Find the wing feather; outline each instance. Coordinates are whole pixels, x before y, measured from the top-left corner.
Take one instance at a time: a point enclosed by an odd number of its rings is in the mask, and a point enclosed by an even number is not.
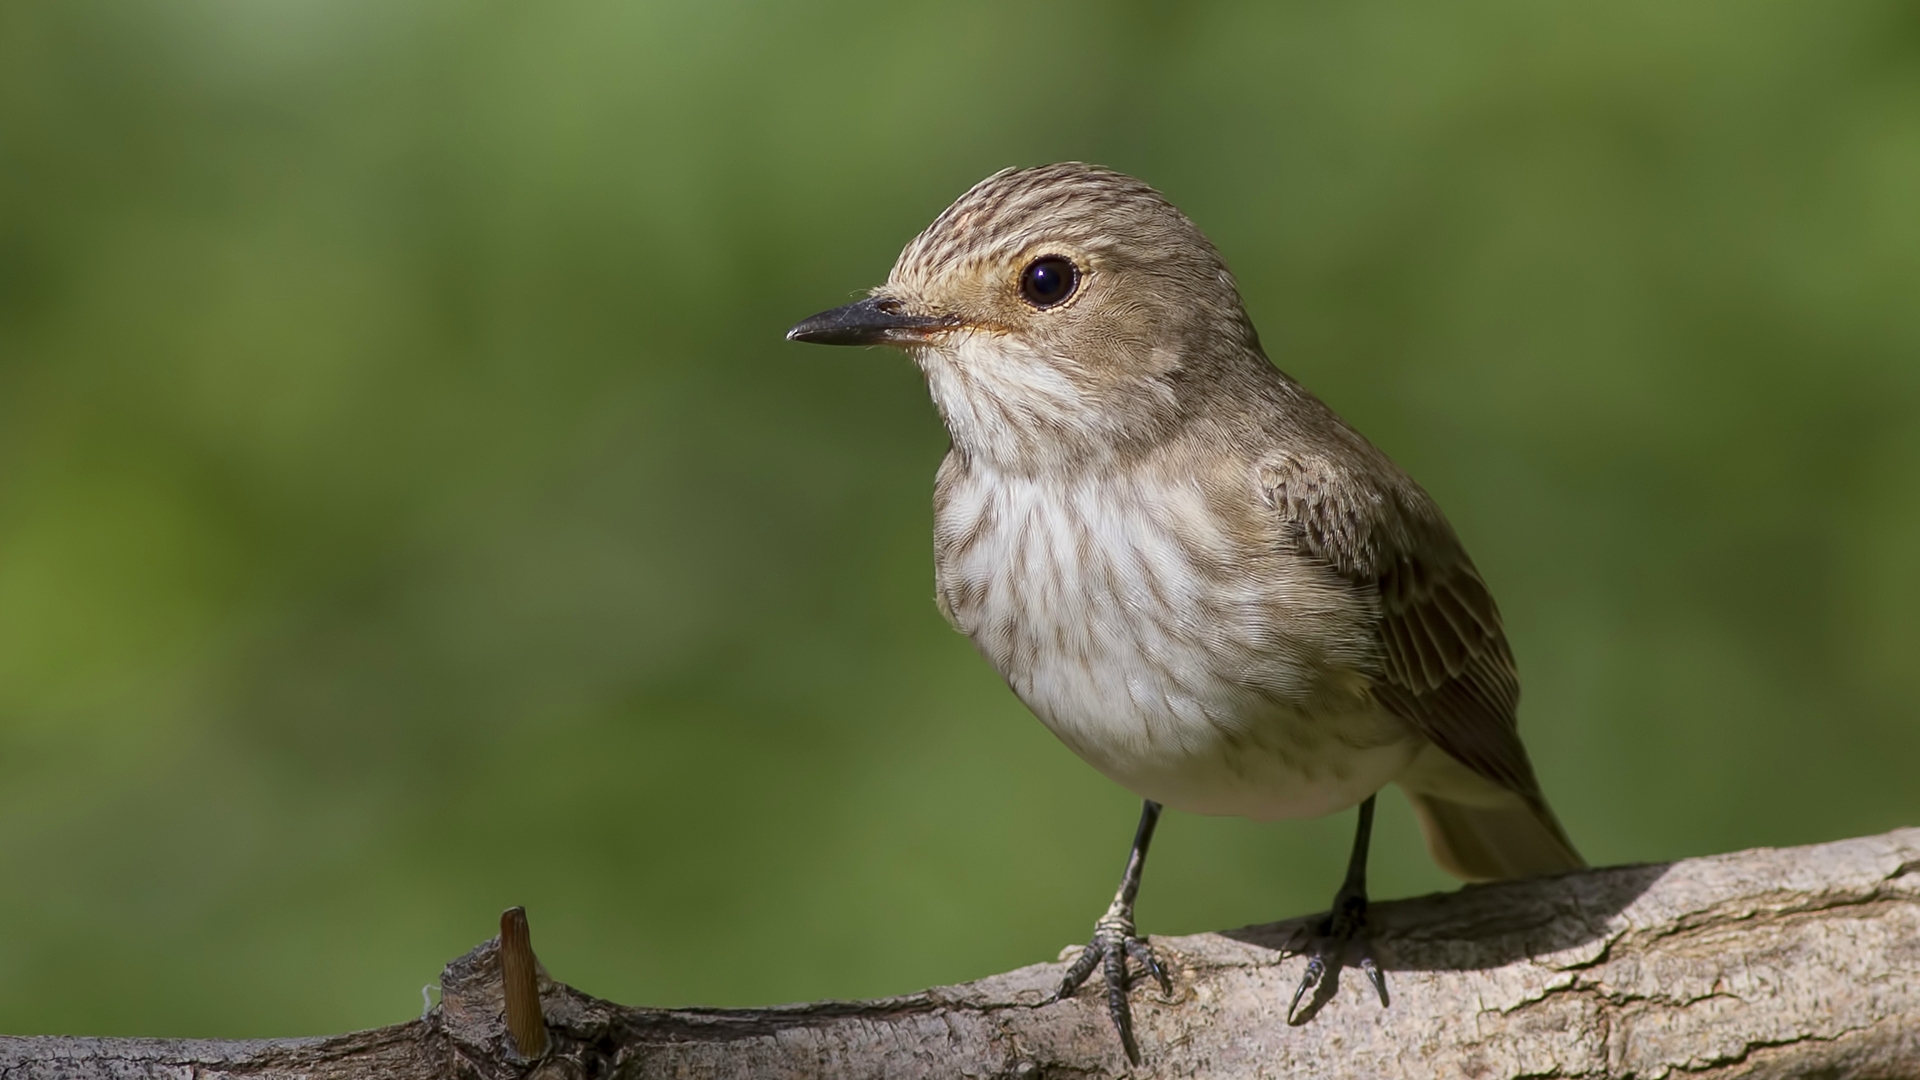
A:
[[[1272,504],[1286,517],[1290,534],[1302,548],[1357,584],[1378,591],[1380,666],[1374,689],[1377,700],[1471,770],[1545,810],[1538,782],[1517,730],[1518,676],[1493,597],[1442,515],[1425,493],[1393,468],[1385,491],[1366,491],[1362,483],[1324,462],[1291,457],[1262,466],[1262,480]]]

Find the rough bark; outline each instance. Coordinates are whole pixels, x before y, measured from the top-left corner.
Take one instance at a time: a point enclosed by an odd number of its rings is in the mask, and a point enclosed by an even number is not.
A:
[[[1143,985],[1134,994],[1146,1075],[1225,1077],[1637,1077],[1671,1076],[1920,1078],[1920,828],[1799,849],[1765,849],[1669,864],[1617,867],[1382,904],[1374,908],[1375,954],[1388,973],[1394,1002],[1384,1011],[1353,971],[1295,1027],[1283,1022],[1283,1008],[1304,962],[1282,950],[1303,920],[1155,941],[1177,971],[1172,1000]],[[520,1062],[506,1031],[496,942],[489,941],[445,969],[442,1004],[422,1021],[329,1038],[229,1042],[45,1037],[0,1039],[0,1078],[231,1077],[406,1080],[417,1077],[1057,1077],[1123,1074],[1127,1065],[1100,1005],[1098,980],[1067,1003],[1042,1004],[1063,966],[1053,962],[905,997],[858,1003],[826,1002],[767,1009],[645,1009],[614,1005],[545,979],[540,990],[552,1048],[540,1062]]]

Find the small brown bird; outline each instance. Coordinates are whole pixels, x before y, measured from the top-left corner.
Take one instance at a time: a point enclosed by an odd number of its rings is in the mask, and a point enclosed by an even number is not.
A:
[[[923,371],[953,444],[934,481],[936,602],[1048,728],[1084,760],[1146,801],[1119,891],[1055,996],[1068,997],[1100,966],[1111,1015],[1130,1060],[1139,1061],[1127,1000],[1129,956],[1169,991],[1169,975],[1135,928],[1132,907],[1160,808],[1265,820],[1312,817],[1360,806],[1351,861],[1288,1012],[1354,944],[1384,1006],[1386,982],[1365,951],[1366,863],[1375,793],[1391,781],[1407,791],[1435,862],[1458,878],[1488,880],[1574,869],[1584,865],[1545,801],[1516,728],[1518,677],[1493,598],[1438,507],[1419,486],[1319,400],[1268,361],[1221,255],[1190,220],[1143,181],[1093,165],[1070,163],[1002,171],[975,185],[904,249],[886,282],[861,301],[808,318],[788,332],[791,341],[903,347]]]

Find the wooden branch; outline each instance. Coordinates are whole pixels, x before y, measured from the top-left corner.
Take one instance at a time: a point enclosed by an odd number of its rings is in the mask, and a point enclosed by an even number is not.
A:
[[[1147,1076],[1464,1077],[1480,1080],[1556,1077],[1799,1077],[1920,1078],[1920,828],[1879,836],[1795,849],[1765,849],[1663,865],[1617,867],[1381,904],[1374,909],[1375,953],[1389,977],[1394,1003],[1384,1011],[1354,972],[1297,1027],[1285,1024],[1282,1011],[1304,963],[1280,951],[1302,921],[1155,941],[1176,970],[1172,1000],[1143,985],[1133,997]],[[968,984],[888,1000],[735,1010],[630,1008],[597,999],[542,977],[540,997],[551,1036],[546,1057],[522,1062],[507,1031],[497,943],[490,940],[445,969],[442,1004],[422,1021],[330,1038],[226,1042],[95,1038],[0,1038],[0,1080],[254,1077],[269,1080],[652,1077],[1079,1077],[1125,1073],[1126,1063],[1100,1004],[1098,979],[1071,1002],[1043,1005],[1063,966],[1044,963]]]

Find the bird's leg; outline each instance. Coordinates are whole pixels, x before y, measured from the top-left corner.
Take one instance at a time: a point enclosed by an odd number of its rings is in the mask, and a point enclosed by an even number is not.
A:
[[[1346,877],[1334,900],[1327,918],[1314,928],[1313,935],[1316,939],[1304,976],[1289,1005],[1288,1022],[1295,1023],[1295,1012],[1302,998],[1311,990],[1317,990],[1330,970],[1338,971],[1350,944],[1358,942],[1362,952],[1359,964],[1376,991],[1384,1008],[1390,1002],[1385,979],[1368,950],[1366,919],[1368,903],[1366,888],[1366,869],[1376,797],[1370,796],[1360,804],[1357,828]]]
[[[1103,969],[1109,1015],[1118,1032],[1129,1061],[1138,1066],[1141,1060],[1133,1032],[1128,998],[1129,976],[1127,960],[1130,956],[1170,994],[1172,989],[1171,979],[1147,940],[1137,935],[1132,911],[1148,849],[1161,809],[1160,803],[1146,800],[1121,883],[1106,913],[1097,921],[1093,938],[1073,963],[1050,1001],[1058,1001],[1071,996],[1091,975],[1096,967]]]

